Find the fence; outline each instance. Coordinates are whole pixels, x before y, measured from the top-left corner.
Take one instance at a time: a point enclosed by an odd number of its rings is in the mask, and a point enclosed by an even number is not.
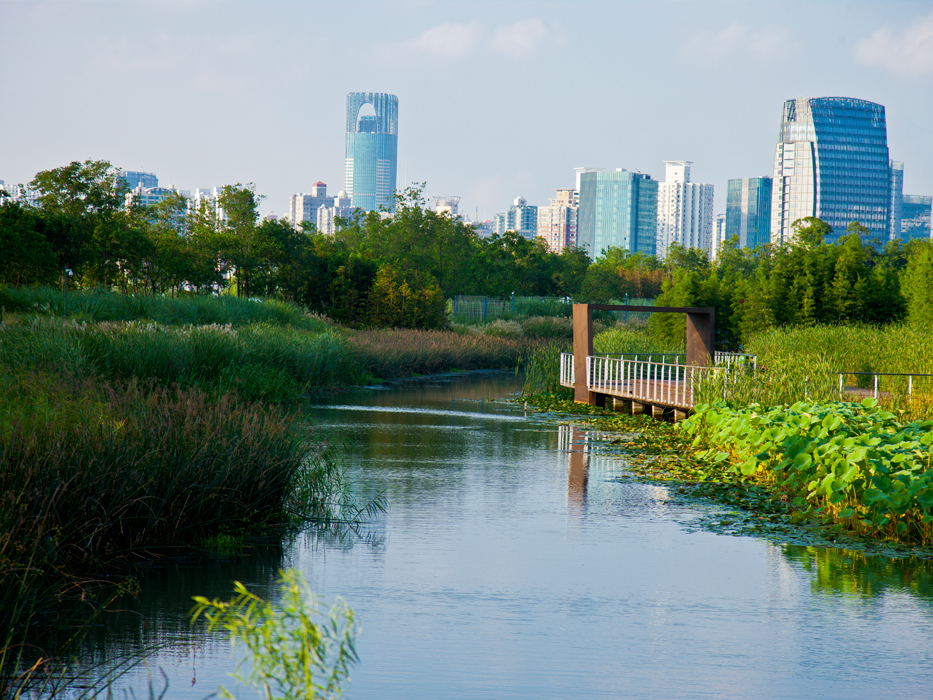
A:
[[[884,398],[923,396],[928,399],[933,398],[933,375],[929,374],[887,373],[862,372],[839,372],[838,376],[839,396],[841,400],[846,396]],[[844,377],[858,377],[855,386],[846,386]]]
[[[549,316],[572,317],[573,300],[569,297],[541,296],[517,296],[495,297],[476,295],[456,295],[447,302],[448,312],[453,320],[486,322],[504,316],[517,317],[540,316]],[[646,322],[651,312],[622,311],[597,311],[596,314],[624,322]],[[627,303],[633,306],[650,306],[654,304],[654,299],[630,299]]]

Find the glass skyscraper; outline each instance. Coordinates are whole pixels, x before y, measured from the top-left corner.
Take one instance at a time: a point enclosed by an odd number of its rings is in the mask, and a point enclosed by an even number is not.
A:
[[[840,97],[791,99],[785,102],[774,166],[771,217],[771,242],[783,242],[792,239],[794,221],[811,216],[820,218],[832,227],[833,232],[826,242],[834,242],[846,234],[847,225],[856,221],[869,230],[872,237],[884,241],[889,239],[891,206],[891,170],[886,134],[885,108],[881,105],[859,99]]]
[[[726,240],[738,237],[739,247],[755,248],[770,241],[772,193],[772,179],[768,177],[731,179],[727,183],[727,195],[724,236]]]
[[[933,197],[918,195],[904,195],[902,203],[902,223],[899,236],[905,241],[917,238],[927,240],[931,239],[931,213],[933,213]]]
[[[579,200],[577,233],[578,247],[583,247],[593,260],[610,247],[621,247],[632,253],[656,254],[658,195],[658,182],[646,174],[628,172],[622,169],[611,171],[592,171],[579,173]]]
[[[397,172],[398,97],[384,93],[349,93],[347,100],[345,191],[352,202],[352,206],[371,211],[383,206],[393,209]],[[365,105],[370,105],[375,114],[361,114]]]

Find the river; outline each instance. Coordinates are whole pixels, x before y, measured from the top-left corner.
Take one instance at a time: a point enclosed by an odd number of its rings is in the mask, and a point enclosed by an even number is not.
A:
[[[327,602],[341,595],[357,614],[359,661],[344,692],[354,700],[505,698],[933,698],[933,585],[927,563],[865,558],[855,553],[787,545],[695,530],[702,508],[670,498],[667,487],[623,479],[625,462],[600,455],[585,429],[550,423],[500,400],[519,388],[512,374],[481,373],[426,379],[333,395],[310,404],[305,412],[324,438],[341,448],[360,500],[383,492],[388,512],[353,532],[306,532],[285,544],[238,556],[155,567],[144,578],[132,612],[102,622],[92,660],[127,654],[155,641],[162,646],[114,685],[118,697],[130,687],[143,698],[147,667],[161,688],[161,668],[170,680],[166,698],[202,698],[222,684],[233,665],[227,641],[190,632],[186,620],[193,594],[228,597],[232,578],[261,594],[275,595],[273,580],[278,567],[296,567]],[[240,698],[257,697],[240,688]]]

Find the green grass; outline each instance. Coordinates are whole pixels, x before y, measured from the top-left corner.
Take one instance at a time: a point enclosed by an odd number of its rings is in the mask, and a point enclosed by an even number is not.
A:
[[[329,326],[327,321],[307,313],[299,305],[273,300],[246,300],[228,295],[219,296],[194,294],[172,297],[141,295],[135,296],[102,290],[70,290],[67,297],[68,317],[73,320],[90,322],[153,321],[163,325],[209,325],[214,324],[240,326],[256,323],[295,327],[310,331],[323,331]],[[0,289],[0,305],[7,312],[62,316],[64,312],[64,296],[61,289],[46,287],[28,287],[22,289],[8,287]]]
[[[331,514],[342,492],[340,469],[307,434],[295,414],[225,395],[212,400],[197,388],[163,388],[135,382],[112,384],[91,378],[64,378],[21,368],[0,374],[0,530],[0,698],[9,690],[22,664],[45,654],[41,632],[34,627],[39,611],[55,608],[57,599],[81,593],[80,581],[168,547],[190,546],[222,534]]]
[[[860,397],[846,389],[840,398],[839,372],[868,372],[933,374],[933,334],[916,330],[903,325],[874,326],[862,325],[834,325],[808,328],[791,328],[773,329],[757,334],[752,338],[746,351],[757,355],[759,372],[754,375],[741,372],[715,378],[705,384],[698,397],[702,404],[724,399],[734,406],[757,404],[764,406],[791,405],[799,401],[835,401]],[[906,377],[879,377],[880,403],[904,420],[933,418],[933,378],[914,379],[912,398],[906,396],[908,386]],[[873,387],[872,377],[844,376],[844,387],[869,389]]]

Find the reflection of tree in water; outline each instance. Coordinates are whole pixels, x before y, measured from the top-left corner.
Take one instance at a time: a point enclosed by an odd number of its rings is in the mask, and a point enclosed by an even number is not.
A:
[[[349,551],[358,546],[363,546],[374,552],[384,551],[386,535],[384,519],[376,521],[355,522],[338,522],[315,525],[301,533],[305,540],[304,546],[307,550],[312,551],[322,548]]]
[[[122,585],[103,583],[76,587],[55,606],[39,612],[22,660],[27,668],[40,658],[58,660],[51,671],[72,685],[79,676],[93,687],[113,669],[129,668],[161,648],[176,647],[183,655],[206,644],[228,643],[220,638],[207,638],[189,624],[194,595],[230,598],[233,580],[239,580],[261,595],[277,590],[275,582],[285,558],[281,542],[246,548],[249,554],[219,555],[166,559],[137,568],[132,579]]]
[[[895,558],[873,555],[865,555],[856,551],[813,547],[798,545],[787,545],[782,548],[783,555],[792,562],[815,574],[810,585],[814,591],[855,595],[868,598],[891,592],[908,592],[933,603],[933,561],[911,557]]]

